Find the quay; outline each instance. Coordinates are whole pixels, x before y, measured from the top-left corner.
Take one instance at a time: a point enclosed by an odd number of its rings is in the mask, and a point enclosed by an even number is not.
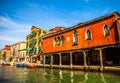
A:
[[[68,65],[63,65],[61,66],[57,65],[53,65],[51,66],[47,64],[44,66],[43,65],[43,64],[34,63],[30,63],[33,64],[38,68],[49,68],[53,69],[51,68],[55,69],[59,69],[72,70],[78,70],[89,71],[93,71],[106,72],[120,72],[120,66],[117,66],[113,67],[107,66],[103,67],[103,71],[100,70],[100,66],[85,66],[87,67],[81,66],[72,66],[72,67]]]

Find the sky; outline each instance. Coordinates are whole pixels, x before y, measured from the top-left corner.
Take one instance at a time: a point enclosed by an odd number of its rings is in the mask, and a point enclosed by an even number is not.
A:
[[[48,30],[53,28],[57,26],[62,26],[67,28],[75,25],[81,22],[85,22],[105,15],[116,11],[119,13],[120,13],[120,0],[0,0],[0,49],[3,49],[5,45],[11,45],[21,41],[25,41],[26,40],[26,36],[30,33],[30,30],[32,26],[33,25],[39,28],[42,28]]]

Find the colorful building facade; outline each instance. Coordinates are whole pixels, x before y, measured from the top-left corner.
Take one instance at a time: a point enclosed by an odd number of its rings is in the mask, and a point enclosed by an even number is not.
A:
[[[71,67],[75,65],[83,66],[83,68],[89,68],[87,67],[96,65],[99,66],[100,70],[103,70],[104,65],[108,65],[106,66],[113,65],[120,65],[120,51],[119,53],[120,47],[120,15],[116,12],[101,17],[88,21],[89,22],[80,23],[76,25],[58,32],[52,34],[48,34],[44,36],[43,35],[43,40],[42,47],[43,45],[44,66],[45,64],[56,65],[60,65],[58,66],[65,65],[70,65]]]
[[[19,43],[20,45],[20,47],[18,51],[19,51],[19,61],[21,62],[26,61],[27,57],[26,59],[26,43],[27,42],[23,41]]]
[[[42,60],[42,54],[41,56],[42,50],[41,41],[42,41],[41,37],[49,32],[46,30],[44,30],[40,28],[38,28],[34,26],[33,27],[32,25],[30,34],[27,35],[27,40],[26,44],[27,46],[26,45],[27,49],[27,55],[30,59],[30,63],[31,62],[35,63]]]
[[[25,59],[26,53],[26,42],[22,41],[17,43],[16,43],[12,45],[11,46],[11,54],[13,61],[17,62],[22,61]]]
[[[11,53],[10,49],[11,51],[11,46],[9,45],[5,45],[4,50],[3,48],[0,52],[1,59],[8,62],[11,60]]]

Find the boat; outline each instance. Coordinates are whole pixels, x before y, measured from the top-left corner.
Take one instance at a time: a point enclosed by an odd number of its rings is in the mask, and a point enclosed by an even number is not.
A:
[[[16,63],[16,67],[25,67],[27,65],[24,63]]]
[[[1,65],[5,66],[9,66],[10,64],[10,63],[3,61],[2,60]]]
[[[32,64],[28,64],[27,63],[26,68],[32,69],[37,67],[36,66]]]
[[[11,67],[12,66],[15,66],[15,62],[10,62]]]
[[[11,64],[9,63],[4,63],[1,65],[5,66],[9,66]]]

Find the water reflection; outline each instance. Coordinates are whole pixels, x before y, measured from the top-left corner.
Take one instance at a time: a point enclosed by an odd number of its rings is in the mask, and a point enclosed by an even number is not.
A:
[[[102,72],[101,74],[100,72],[101,80],[103,83],[107,83]]]
[[[104,73],[90,72],[75,71],[67,70],[51,69],[38,68],[34,69],[18,68],[17,68],[13,66],[0,66],[0,83],[120,83],[120,75],[111,74],[107,73],[108,74]]]

